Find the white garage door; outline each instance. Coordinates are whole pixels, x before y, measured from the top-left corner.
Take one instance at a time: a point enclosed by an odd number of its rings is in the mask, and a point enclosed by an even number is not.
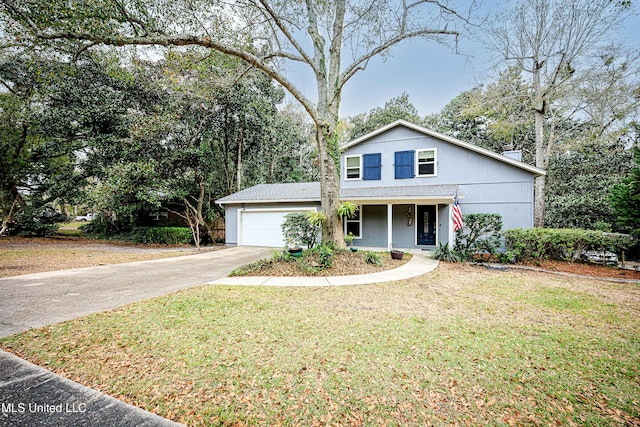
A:
[[[285,247],[285,241],[282,234],[281,225],[285,221],[285,216],[291,213],[297,213],[316,208],[311,207],[294,210],[249,210],[241,211],[240,215],[239,230],[239,245],[250,246],[281,247]]]

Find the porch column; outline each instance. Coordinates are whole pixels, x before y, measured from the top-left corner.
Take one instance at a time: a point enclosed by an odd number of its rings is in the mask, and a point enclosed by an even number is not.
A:
[[[393,205],[391,204],[387,204],[387,235],[388,243],[387,247],[389,251],[390,250],[392,249],[391,244],[392,246],[392,217]]]

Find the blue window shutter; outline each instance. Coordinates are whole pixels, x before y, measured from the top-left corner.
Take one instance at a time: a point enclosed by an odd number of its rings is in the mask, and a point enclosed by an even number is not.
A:
[[[362,156],[363,160],[363,180],[381,180],[381,153],[376,153],[374,154],[365,154]]]
[[[395,152],[395,178],[400,179],[413,178],[415,173],[414,162],[415,152],[412,150],[408,151],[403,151]]]

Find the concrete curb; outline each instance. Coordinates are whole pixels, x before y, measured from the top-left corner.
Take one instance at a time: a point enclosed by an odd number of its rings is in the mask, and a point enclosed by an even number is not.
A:
[[[82,427],[97,426],[114,426],[173,427],[181,425],[121,401],[62,377],[0,349],[0,425],[65,427],[70,426]]]
[[[280,277],[250,276],[228,277],[216,280],[208,284],[214,285],[245,286],[301,287],[347,286],[380,283],[407,279],[419,276],[435,269],[440,262],[431,258],[426,253],[414,253],[412,259],[405,264],[397,268],[376,273],[362,275],[340,276],[316,277]]]

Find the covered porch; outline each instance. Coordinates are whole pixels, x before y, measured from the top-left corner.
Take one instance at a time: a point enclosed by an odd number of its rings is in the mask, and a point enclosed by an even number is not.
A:
[[[436,185],[430,186],[359,188],[341,189],[341,200],[355,202],[359,208],[357,213],[352,217],[343,219],[345,235],[349,233],[354,234],[353,247],[371,247],[393,249],[434,249],[440,243],[445,244],[454,242],[453,222],[451,213],[456,192],[461,196],[457,185]]]

